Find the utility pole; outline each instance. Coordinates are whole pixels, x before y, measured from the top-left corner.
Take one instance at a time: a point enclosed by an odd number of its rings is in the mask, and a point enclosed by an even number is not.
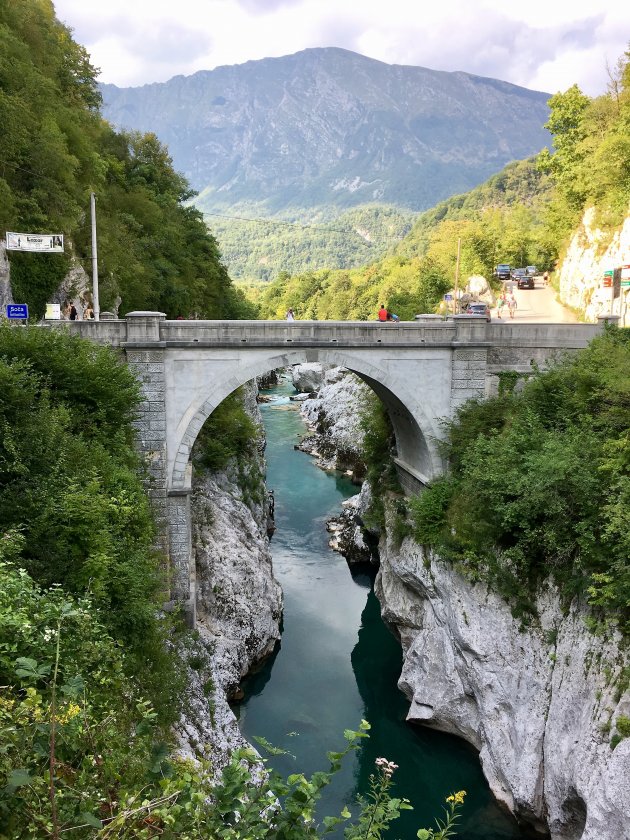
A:
[[[94,192],[90,192],[91,223],[92,262],[93,301],[94,318],[97,322],[100,318],[100,306],[99,297],[98,274],[97,240],[96,227],[96,219],[95,196]]]
[[[459,310],[459,298],[458,294],[459,280],[460,263],[461,251],[461,238],[458,238],[457,249],[456,274],[455,272],[454,302],[454,314],[458,314]]]

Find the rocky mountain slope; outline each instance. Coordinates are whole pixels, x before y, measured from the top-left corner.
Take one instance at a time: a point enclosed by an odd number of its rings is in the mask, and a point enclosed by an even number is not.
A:
[[[175,164],[201,193],[196,203],[206,212],[247,204],[270,214],[285,210],[295,215],[321,207],[345,208],[376,201],[416,210],[427,208],[449,195],[469,190],[512,160],[528,157],[550,142],[543,125],[548,117],[547,94],[460,72],[442,72],[420,67],[389,65],[339,48],[317,48],[282,57],[223,67],[136,88],[123,89],[103,84],[104,115],[118,127],[155,132],[169,147]]]

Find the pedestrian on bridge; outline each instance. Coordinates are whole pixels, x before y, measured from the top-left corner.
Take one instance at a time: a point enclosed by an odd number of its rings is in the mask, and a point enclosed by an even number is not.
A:
[[[294,313],[292,308],[289,308],[286,314],[286,320],[289,321],[294,321],[295,319]]]

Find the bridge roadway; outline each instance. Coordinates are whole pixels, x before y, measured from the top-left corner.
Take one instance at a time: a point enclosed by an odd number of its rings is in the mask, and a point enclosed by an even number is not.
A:
[[[495,393],[501,371],[531,372],[533,365],[544,367],[557,355],[583,348],[603,327],[591,324],[553,324],[487,323],[483,317],[468,316],[408,322],[229,321],[167,320],[163,313],[134,311],[121,320],[103,314],[101,321],[49,322],[49,327],[65,329],[99,343],[121,348],[141,383],[144,399],[137,425],[139,446],[146,456],[151,478],[149,492],[162,527],[162,545],[170,560],[172,599],[187,604],[192,617],[195,604],[194,559],[192,555],[190,511],[191,468],[190,452],[202,425],[215,408],[240,385],[271,370],[306,362],[345,366],[365,381],[383,401],[391,418],[396,439],[398,472],[406,492],[416,492],[445,468],[437,445],[443,434],[443,420],[452,418],[458,407],[468,399]]]

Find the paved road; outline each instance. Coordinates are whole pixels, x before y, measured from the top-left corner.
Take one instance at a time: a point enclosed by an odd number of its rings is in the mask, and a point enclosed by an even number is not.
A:
[[[541,277],[535,277],[535,289],[517,289],[514,282],[513,289],[517,302],[517,309],[513,320],[525,323],[577,323],[577,317],[569,310],[556,301],[556,291],[549,286],[545,288]],[[501,320],[510,321],[507,307],[503,308]],[[492,312],[493,321],[498,315],[495,308]]]

